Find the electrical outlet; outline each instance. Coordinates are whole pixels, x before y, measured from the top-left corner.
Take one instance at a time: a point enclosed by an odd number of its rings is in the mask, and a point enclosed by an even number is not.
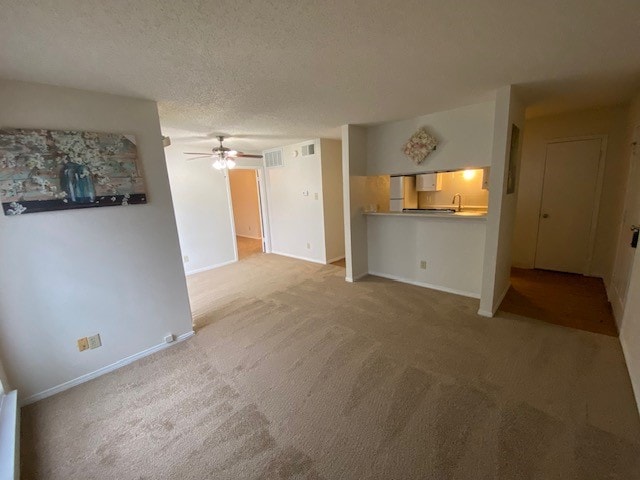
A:
[[[100,336],[101,335],[97,334],[86,338],[88,341],[88,345],[90,349],[94,349],[100,347],[101,345],[101,341]]]
[[[427,264],[426,260],[421,260],[420,263],[420,269],[422,269],[426,270],[427,266]]]
[[[183,255],[183,261],[184,263],[188,263],[189,261],[189,256],[185,255],[184,257]]]
[[[306,247],[307,249],[311,249],[311,243],[307,242]]]
[[[77,340],[77,346],[79,351],[81,352],[90,348],[89,345],[87,337],[84,337]]]
[[[175,337],[173,334],[169,334],[164,337],[165,344],[166,343],[171,343],[175,341]]]
[[[316,193],[314,193],[314,197],[316,201],[317,200],[319,199],[319,195],[316,191]]]

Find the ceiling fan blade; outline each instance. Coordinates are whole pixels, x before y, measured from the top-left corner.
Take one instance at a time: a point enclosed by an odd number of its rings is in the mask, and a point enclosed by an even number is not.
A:
[[[242,153],[239,153],[234,156],[237,158],[263,158],[263,156],[261,155],[246,154]]]
[[[211,153],[193,152],[183,152],[183,154],[190,155],[206,155],[210,156],[212,155]]]
[[[203,156],[187,158],[187,159],[185,160],[190,161],[198,159],[206,158],[210,159],[213,157],[210,155],[205,155]]]

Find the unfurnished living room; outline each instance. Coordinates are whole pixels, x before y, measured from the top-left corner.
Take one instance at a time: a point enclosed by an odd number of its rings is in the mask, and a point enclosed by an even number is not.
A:
[[[0,1],[0,418],[0,479],[435,479],[640,479],[640,146],[640,4],[633,0],[505,2],[373,1],[163,1]]]

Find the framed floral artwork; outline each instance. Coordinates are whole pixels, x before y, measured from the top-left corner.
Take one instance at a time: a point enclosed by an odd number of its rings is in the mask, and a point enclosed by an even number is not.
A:
[[[436,149],[438,142],[434,137],[429,134],[425,128],[421,128],[414,133],[404,146],[403,151],[416,165],[420,165],[432,151]]]
[[[144,180],[139,168],[135,136],[130,135],[75,131],[65,131],[30,129],[0,129],[0,198],[5,215],[12,216],[46,211],[111,206],[122,206],[147,203],[147,198]]]

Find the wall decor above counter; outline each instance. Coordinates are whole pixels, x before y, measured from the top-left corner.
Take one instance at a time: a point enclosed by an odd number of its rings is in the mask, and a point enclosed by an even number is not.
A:
[[[420,127],[411,137],[403,147],[403,152],[413,161],[415,165],[420,165],[432,151],[436,150],[438,143],[437,139],[430,135],[425,127]]]

